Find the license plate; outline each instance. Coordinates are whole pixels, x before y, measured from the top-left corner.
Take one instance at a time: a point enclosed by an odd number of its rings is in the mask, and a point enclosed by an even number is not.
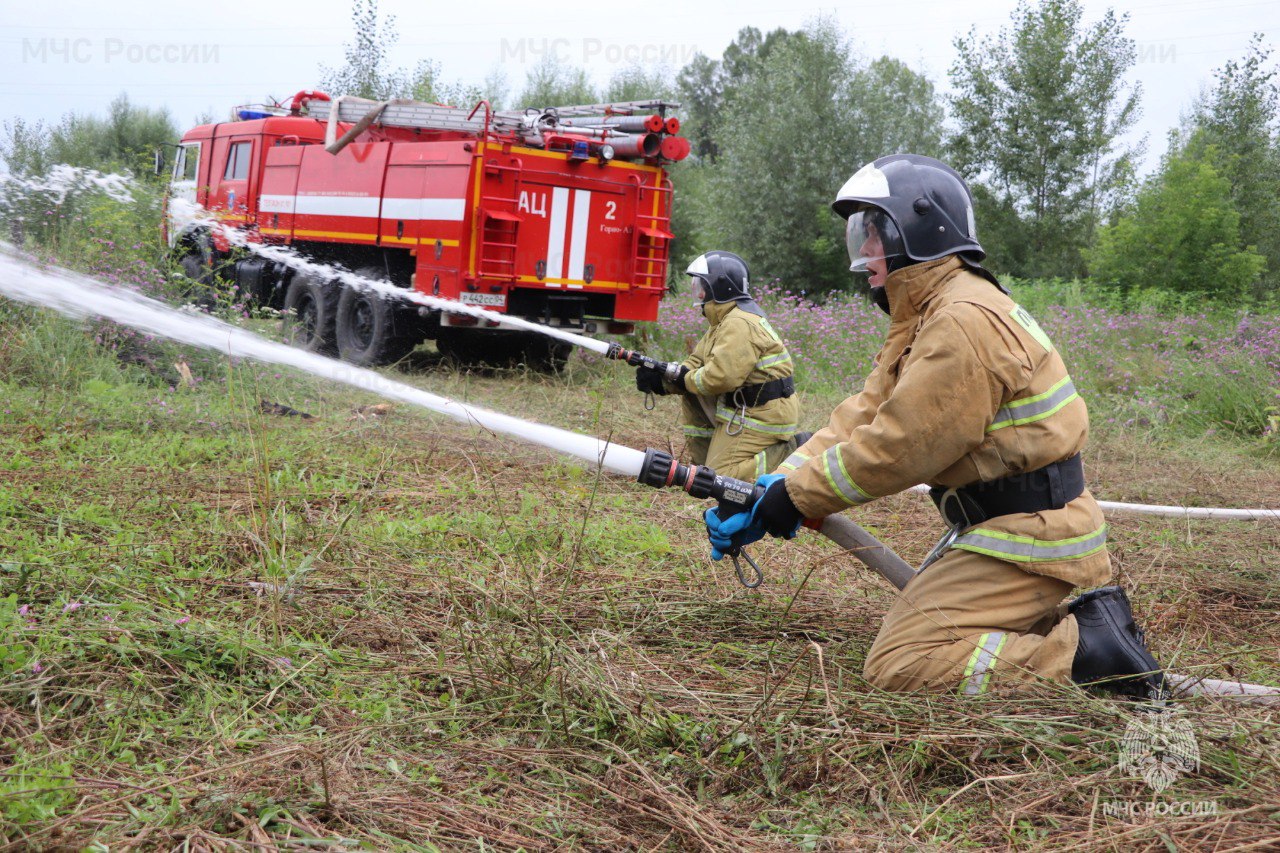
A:
[[[488,307],[505,307],[506,299],[506,294],[502,293],[495,294],[487,293],[464,292],[460,294],[459,302],[466,304]]]

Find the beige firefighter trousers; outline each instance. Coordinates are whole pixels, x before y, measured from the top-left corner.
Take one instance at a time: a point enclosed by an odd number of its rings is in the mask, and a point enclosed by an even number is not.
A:
[[[955,548],[908,583],[887,614],[864,663],[864,676],[875,686],[888,691],[951,690],[973,695],[1004,686],[1038,680],[1069,682],[1078,636],[1075,617],[1065,615],[1064,600],[1074,587],[1065,581],[1024,571],[1012,563]]]
[[[780,441],[778,435],[771,435],[744,428],[737,435],[728,435],[725,422],[711,423],[696,396],[685,395],[682,399],[682,421],[686,426],[686,457],[695,464],[708,466],[720,475],[753,482],[760,476],[773,471],[797,448],[792,437]],[[712,433],[708,436],[691,434],[694,430]]]

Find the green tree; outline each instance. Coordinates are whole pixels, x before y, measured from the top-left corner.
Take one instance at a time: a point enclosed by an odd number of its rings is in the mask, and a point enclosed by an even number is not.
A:
[[[883,154],[904,150],[929,151],[938,147],[941,108],[928,81],[893,60],[878,60],[868,66],[859,66],[841,31],[829,22],[820,21],[778,43],[727,97],[718,142],[720,156],[698,167],[706,170],[705,179],[691,203],[698,220],[700,246],[686,246],[684,251],[717,248],[740,252],[751,263],[757,279],[779,279],[788,288],[815,293],[848,288],[852,282],[839,219],[829,208],[836,191],[859,166]],[[877,122],[895,110],[901,121]]]
[[[487,76],[481,86],[467,85],[457,81],[447,81],[442,78],[440,63],[433,61],[425,60],[419,62],[408,79],[407,89],[402,96],[415,100],[469,108],[486,98],[494,109],[500,109],[506,92],[506,82],[501,73],[496,71]]]
[[[485,97],[495,105],[505,97],[506,81],[498,71],[490,74],[481,87],[444,80],[439,63],[431,60],[420,61],[412,71],[390,66],[389,53],[399,39],[395,15],[381,16],[377,0],[353,0],[352,10],[353,40],[345,45],[345,63],[337,68],[321,64],[319,88],[335,95],[350,95],[377,100],[404,98],[469,107]]]
[[[719,154],[718,141],[726,103],[733,97],[737,89],[759,70],[770,53],[794,34],[782,28],[775,29],[766,35],[754,27],[740,29],[735,39],[725,50],[721,60],[711,60],[699,52],[677,75],[678,92],[686,118],[684,134],[691,140],[694,153],[698,158],[713,159]]]
[[[881,56],[853,75],[851,96],[856,106],[859,122],[859,143],[866,152],[874,152],[871,158],[897,153],[912,153],[938,157],[941,153],[945,110],[932,82],[897,59]]]
[[[527,76],[525,85],[518,98],[518,106],[522,108],[542,108],[556,106],[581,105],[593,104],[601,100],[585,69],[562,62],[552,52],[548,52],[537,65],[533,67]]]
[[[178,133],[167,110],[143,107],[131,103],[127,95],[122,93],[110,103],[105,116],[70,114],[51,127],[39,122],[29,124],[19,119],[5,123],[0,153],[10,171],[23,175],[44,175],[54,164],[64,164],[106,172],[127,171],[144,178],[152,174],[152,158],[157,147],[176,140]]]
[[[1230,182],[1213,164],[1224,160],[1213,145],[1179,146],[1176,138],[1158,173],[1149,178],[1137,195],[1132,211],[1099,230],[1097,244],[1089,254],[1094,280],[1120,289],[1127,298],[1137,291],[1156,289],[1215,298],[1238,298],[1245,294],[1265,266],[1265,258],[1241,244],[1240,218],[1232,199]]]
[[[1195,153],[1211,147],[1217,148],[1220,173],[1230,182],[1231,197],[1240,218],[1240,235],[1245,244],[1253,245],[1267,258],[1266,291],[1280,294],[1280,87],[1277,83],[1277,69],[1270,61],[1272,50],[1263,46],[1262,35],[1255,35],[1244,59],[1230,61],[1215,72],[1215,85],[1198,100],[1193,109],[1186,129],[1189,149]]]
[[[320,66],[320,87],[331,93],[381,100],[407,95],[411,85],[410,76],[402,69],[389,67],[388,52],[399,39],[393,14],[381,19],[377,0],[355,0],[352,7],[353,40],[345,45],[345,63],[337,68],[324,65]]]
[[[1108,10],[1096,24],[1085,27],[1081,0],[1041,0],[1035,7],[1025,0],[1014,11],[1012,26],[991,37],[979,38],[975,30],[954,42],[959,54],[949,73],[956,92],[950,101],[958,129],[949,146],[953,164],[973,180],[981,240],[999,269],[1025,276],[1071,276],[1083,273],[1083,250],[1090,244],[1097,224],[1131,184],[1137,151],[1117,141],[1139,118],[1140,89],[1123,81],[1136,59],[1134,42],[1123,34],[1127,18]]]
[[[648,70],[640,66],[630,66],[619,71],[612,76],[604,94],[604,100],[608,102],[619,102],[654,99],[673,101],[677,100],[675,81],[669,69],[659,68]]]

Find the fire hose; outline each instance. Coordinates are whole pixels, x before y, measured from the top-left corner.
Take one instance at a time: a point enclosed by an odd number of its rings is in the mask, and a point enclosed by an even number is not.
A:
[[[483,308],[409,290],[305,259],[286,247],[268,246],[250,241],[243,233],[217,222],[210,214],[193,205],[188,215],[219,231],[234,245],[299,271],[335,278],[349,285],[431,308],[472,317],[489,323],[541,334],[627,364],[634,367],[644,366],[657,370],[670,380],[676,379],[679,363],[662,361],[620,345],[506,314],[497,313]],[[1280,521],[1280,509],[1262,508],[1243,509],[1229,508],[1207,508],[1141,504],[1100,500],[1099,505],[1104,511],[1178,518],[1202,518]],[[646,408],[653,408],[652,395],[646,395]],[[918,485],[912,491],[927,492],[928,486]]]
[[[695,497],[716,499],[724,510],[747,511],[759,496],[756,485],[721,476],[706,467],[679,464],[669,453],[651,449],[644,453],[592,437],[463,404],[390,379],[371,370],[359,368],[273,341],[210,317],[185,314],[156,301],[64,270],[39,270],[9,247],[0,243],[0,296],[49,308],[75,318],[103,317],[141,331],[242,358],[291,366],[311,374],[444,414],[458,421],[509,434],[535,444],[583,459],[615,473],[631,476],[651,487],[678,487]],[[835,515],[820,522],[819,531],[902,590],[914,574],[910,566],[850,519]],[[1280,703],[1280,688],[1166,674],[1180,695],[1204,694],[1236,697],[1255,702]]]
[[[663,451],[648,449],[638,479],[643,484],[658,487],[677,487],[696,498],[716,500],[721,517],[748,510],[763,494],[763,487],[719,475],[704,466],[682,464]],[[833,515],[820,520],[806,520],[804,526],[817,531],[890,582],[898,590],[902,590],[916,574],[915,570],[882,542],[848,517]],[[1165,672],[1164,676],[1175,697],[1203,695],[1233,698],[1259,704],[1280,705],[1280,689],[1256,684]],[[758,566],[739,549],[726,552],[733,558],[740,582],[749,587],[758,586],[762,579]],[[745,557],[756,573],[753,583],[749,584],[737,562],[737,556]]]

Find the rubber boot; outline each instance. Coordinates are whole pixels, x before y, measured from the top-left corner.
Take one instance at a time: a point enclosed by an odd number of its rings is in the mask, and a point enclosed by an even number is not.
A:
[[[1073,663],[1072,678],[1077,684],[1097,686],[1139,698],[1159,699],[1164,697],[1164,679],[1160,666],[1145,646],[1145,634],[1135,623],[1127,596],[1119,586],[1108,586],[1086,592],[1069,604],[1069,611],[1077,620],[1079,640]]]

